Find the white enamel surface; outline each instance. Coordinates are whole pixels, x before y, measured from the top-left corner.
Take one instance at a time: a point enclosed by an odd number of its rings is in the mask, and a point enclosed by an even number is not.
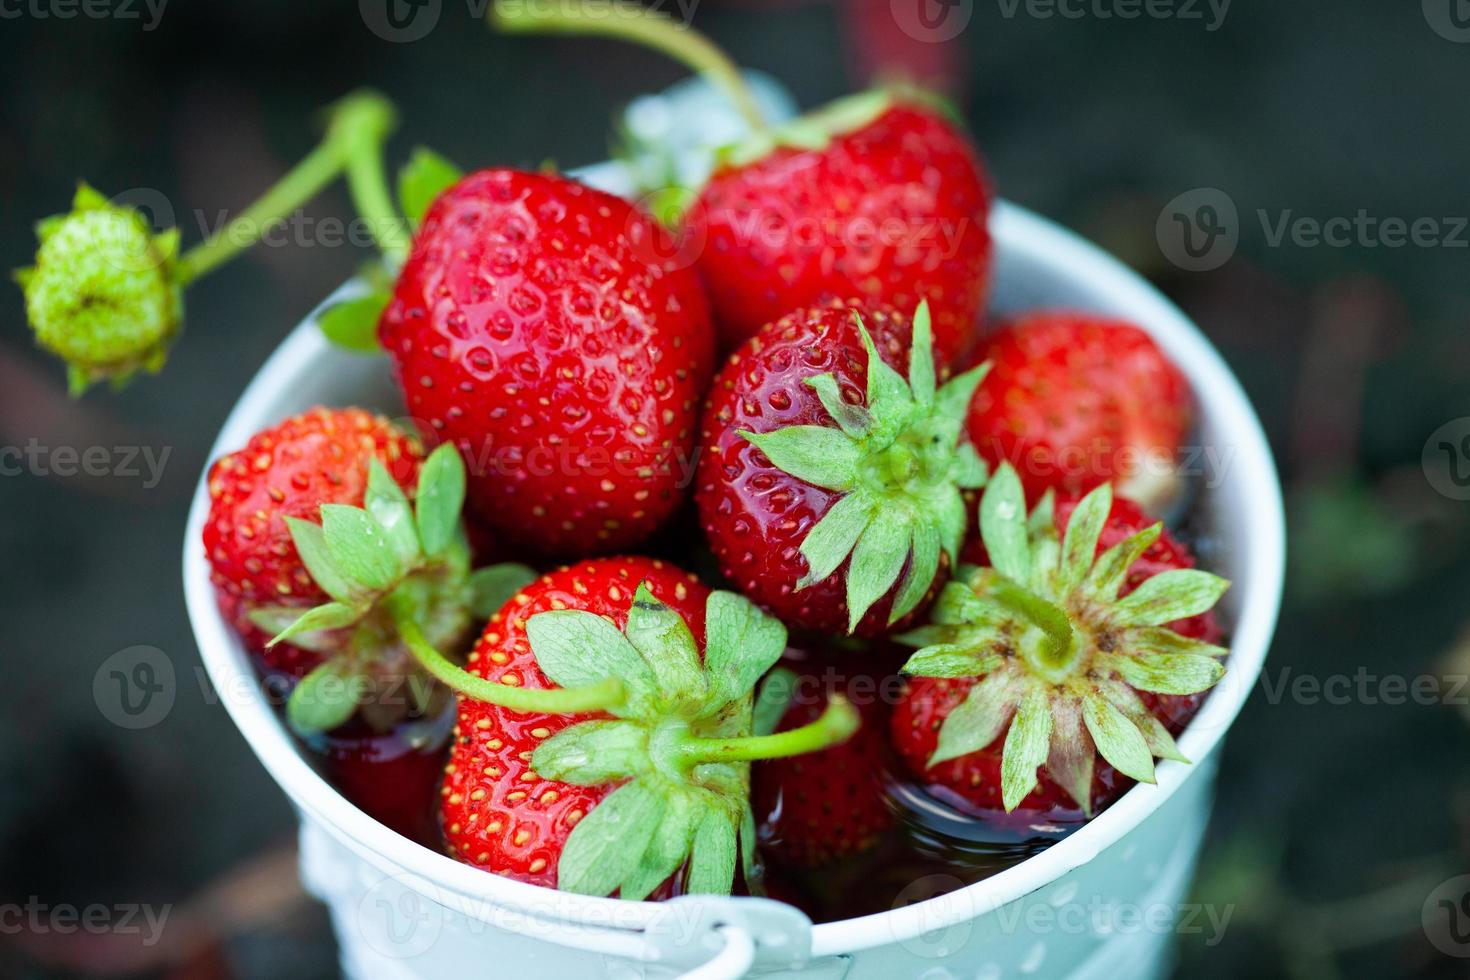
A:
[[[1157,862],[1188,870],[1208,804],[1214,752],[1256,682],[1274,629],[1284,573],[1284,527],[1278,479],[1261,427],[1237,382],[1214,349],[1182,313],[1131,271],[1073,234],[1016,206],[1000,204],[991,220],[999,257],[992,309],[1003,314],[1042,305],[1084,308],[1131,318],[1155,337],[1188,375],[1202,408],[1202,441],[1229,457],[1216,485],[1203,490],[1198,503],[1216,534],[1208,565],[1234,582],[1222,606],[1233,629],[1229,674],[1178,741],[1194,767],[1168,761],[1158,767],[1158,786],[1137,787],[1081,830],[1022,864],[948,895],[878,915],[812,927],[811,952],[815,958],[871,951],[838,961],[847,977],[919,975],[963,961],[962,976],[984,976],[990,967],[1044,976],[1087,975],[1113,961],[1092,950],[1098,937],[1050,936],[1036,954],[1037,938],[1002,931],[979,943],[999,909],[1055,892],[1073,878],[1093,878],[1110,865],[1135,865],[1157,850]],[[591,969],[603,956],[646,958],[650,950],[640,931],[660,923],[660,905],[571,896],[481,872],[400,837],[358,811],[303,760],[271,707],[259,694],[245,652],[217,613],[199,540],[209,504],[202,475],[188,523],[183,559],[186,600],[199,648],[212,683],[253,750],[313,828],[326,832],[336,850],[313,870],[315,889],[333,901],[363,901],[364,888],[345,880],[344,862],[357,861],[360,872],[395,881],[459,913],[445,926],[436,946],[402,976],[430,976],[482,940],[481,955],[495,956],[488,932],[455,935],[451,925],[466,919],[495,923],[495,930],[566,947],[566,964],[547,951],[546,967]],[[401,414],[383,359],[351,355],[329,348],[309,319],[290,335],[247,388],[218,436],[211,459],[242,446],[255,431],[313,404],[357,404]],[[963,946],[937,955],[919,937],[974,922]],[[1134,967],[1166,948],[1152,935],[1131,943]],[[578,960],[574,949],[599,954],[594,961]],[[1181,873],[1172,891],[1182,892],[1188,875]],[[642,975],[608,967],[603,975]],[[1111,888],[1112,877],[1103,876],[1095,888]],[[338,923],[351,911],[333,906]],[[356,941],[348,929],[341,937],[348,947]],[[1109,944],[1108,957],[1125,956]]]

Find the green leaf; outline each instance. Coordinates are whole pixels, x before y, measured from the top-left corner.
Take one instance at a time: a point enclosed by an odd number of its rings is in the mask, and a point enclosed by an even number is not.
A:
[[[872,420],[866,408],[858,405],[854,405],[844,399],[835,375],[828,373],[807,379],[806,384],[815,390],[822,404],[843,432],[854,438],[860,438],[865,435],[871,426]]]
[[[953,378],[936,393],[935,406],[938,413],[948,418],[965,419],[975,392],[993,366],[987,361]]]
[[[936,678],[974,678],[988,674],[1000,666],[1001,659],[994,655],[982,654],[974,647],[957,644],[938,644],[922,648],[911,655],[902,668],[902,672],[909,675]]]
[[[1008,618],[1007,612],[995,602],[977,594],[973,585],[951,580],[943,588],[931,614],[931,620],[938,625],[998,624]]]
[[[384,292],[374,292],[363,296],[335,304],[325,310],[318,316],[317,323],[324,336],[335,346],[352,352],[370,354],[381,352],[377,337],[378,326],[383,313],[392,296]]]
[[[514,563],[504,563],[481,568],[472,573],[470,579],[472,594],[472,610],[478,617],[489,618],[497,612],[520,591],[535,581],[538,576],[535,570],[528,566]]]
[[[535,750],[531,761],[533,769],[543,778],[584,786],[598,786],[634,777],[648,771],[652,765],[648,752],[648,728],[634,722],[597,720],[584,722],[566,728],[540,743]]]
[[[347,722],[355,712],[362,691],[361,684],[362,678],[357,677],[336,661],[328,660],[307,674],[292,690],[287,702],[286,711],[288,723],[298,734],[309,735],[332,730]]]
[[[852,438],[839,429],[825,426],[797,425],[774,430],[763,434],[740,432],[741,436],[756,446],[782,471],[813,485],[837,491],[846,491],[854,486],[863,457],[862,449]]]
[[[1084,721],[1096,744],[1098,752],[1118,771],[1140,782],[1155,783],[1153,757],[1140,730],[1111,703],[1097,695],[1089,695],[1083,699],[1082,710]]]
[[[838,500],[807,534],[799,549],[808,562],[808,571],[797,583],[797,589],[804,589],[824,580],[834,572],[849,555],[871,520],[876,507],[876,501],[860,490],[845,495]]]
[[[405,494],[383,464],[376,457],[369,461],[369,479],[364,498],[364,508],[382,530],[386,539],[398,557],[401,568],[411,567],[422,557],[417,529],[412,508]]]
[[[773,666],[786,649],[787,630],[779,620],[764,613],[744,596],[728,591],[711,592],[706,604],[706,634],[705,667],[711,690],[710,709],[714,711],[750,693],[759,678]]]
[[[1194,654],[1142,654],[1134,657],[1123,655],[1110,656],[1106,661],[1122,679],[1135,689],[1163,694],[1180,695],[1194,694],[1211,688],[1225,676],[1226,668],[1219,661],[1211,657]]]
[[[672,704],[696,702],[703,699],[707,690],[707,683],[696,642],[685,621],[672,609],[654,596],[646,583],[639,583],[623,632],[648,665],[666,703]]]
[[[717,811],[707,812],[697,828],[692,846],[686,890],[686,894],[703,894],[726,895],[730,893],[733,884],[737,853],[736,829],[727,815]]]
[[[269,647],[299,636],[344,628],[355,623],[363,617],[365,610],[360,607],[334,601],[313,608],[300,615],[294,622],[282,630],[269,641]]]
[[[1103,696],[1139,729],[1153,757],[1176,760],[1187,764],[1191,761],[1179,750],[1173,738],[1159,719],[1150,712],[1136,692],[1125,684],[1107,679],[1098,686]]]
[[[928,762],[929,767],[975,752],[992,744],[1013,718],[1020,700],[1017,680],[1010,672],[997,672],[988,675],[972,686],[965,699],[945,719],[940,729],[935,750]]]
[[[1056,581],[1060,571],[1062,547],[1054,521],[1054,494],[1049,488],[1040,501],[1033,509],[1027,523],[1027,533],[1030,547],[1031,577],[1029,584],[1030,589],[1043,595],[1056,595]]]
[[[1100,536],[1112,506],[1112,494],[1110,484],[1104,483],[1086,495],[1072,513],[1064,539],[1059,590],[1061,595],[1068,595],[1081,584],[1094,563]]]
[[[1191,654],[1215,658],[1224,657],[1228,649],[1184,636],[1167,627],[1142,627],[1127,630],[1119,638],[1119,649],[1129,654]]]
[[[557,865],[558,889],[579,894],[598,896],[609,896],[634,872],[660,823],[666,808],[666,800],[638,779],[617,788],[573,827]]]
[[[1030,580],[1030,559],[1024,494],[1019,477],[1009,463],[1003,463],[992,477],[982,497],[979,514],[981,535],[989,556],[991,566],[1015,582],[1023,585]]]
[[[1229,582],[1221,577],[1196,569],[1176,569],[1163,572],[1146,580],[1112,608],[1110,618],[1116,624],[1128,626],[1158,626],[1204,613],[1213,607],[1229,586]]]
[[[933,523],[921,522],[913,526],[912,554],[909,569],[895,598],[889,618],[889,625],[894,624],[917,607],[930,590],[938,571],[941,552],[940,531]]]
[[[934,505],[932,512],[928,515],[938,528],[942,548],[950,558],[952,565],[957,564],[959,555],[968,526],[968,516],[964,496],[956,486],[945,487]]]
[[[294,544],[308,572],[319,587],[335,600],[350,601],[356,597],[360,589],[354,585],[332,556],[328,548],[322,527],[312,522],[288,516],[286,522]]]
[[[848,631],[852,633],[872,605],[892,588],[901,573],[910,552],[913,530],[909,523],[881,518],[869,523],[853,550],[847,577],[846,593],[849,616]]]
[[[969,442],[962,442],[956,447],[949,472],[949,478],[956,487],[967,489],[978,489],[984,486],[988,478],[988,466]]]
[[[394,583],[405,570],[381,528],[363,509],[338,504],[328,504],[321,507],[322,527],[327,548],[336,566],[351,580],[375,590],[386,589]]]
[[[1003,804],[1007,812],[1013,811],[1037,785],[1037,770],[1049,756],[1052,715],[1048,698],[1039,688],[1032,688],[1023,698],[1010,725],[1002,755],[1001,774]]]
[[[458,534],[465,495],[466,477],[464,464],[457,449],[450,443],[434,449],[421,468],[416,503],[416,514],[420,540],[426,554],[432,557],[442,554]]]
[[[690,793],[676,792],[668,795],[662,819],[645,850],[638,865],[619,887],[619,898],[638,902],[651,894],[683,866],[689,856],[700,814],[709,808],[699,806]]]
[[[460,169],[442,156],[424,147],[416,147],[406,164],[398,171],[397,192],[400,209],[414,228],[419,226],[432,203],[440,194],[458,181],[462,175]]]
[[[908,385],[900,374],[886,363],[877,349],[860,315],[855,311],[853,317],[860,334],[867,356],[866,401],[869,410],[881,424],[900,425],[907,422],[907,413],[902,411],[903,406],[911,405],[912,395]],[[904,417],[884,418],[889,415]]]
[[[533,615],[527,621],[526,628],[532,651],[543,673],[560,686],[567,688],[587,686],[609,678],[619,679],[626,689],[627,702],[623,708],[613,713],[622,717],[639,716],[651,709],[657,699],[658,685],[649,665],[617,627],[604,617],[581,610],[554,610]]]
[[[927,300],[922,300],[917,307],[913,319],[909,374],[909,386],[914,400],[919,406],[927,408],[934,404],[936,382],[933,355],[931,314]]]
[[[1104,552],[1096,561],[1084,582],[1083,589],[1093,597],[1109,602],[1115,598],[1132,565],[1158,538],[1162,532],[1162,524],[1155,524],[1133,535]]]
[[[793,698],[797,676],[794,671],[778,667],[770,672],[761,684],[755,700],[752,712],[751,734],[757,736],[769,735],[776,731]]]
[[[1069,794],[1081,810],[1088,816],[1092,814],[1091,795],[1097,749],[1083,722],[1081,704],[1077,698],[1062,697],[1052,703],[1052,730],[1046,766],[1049,776]]]

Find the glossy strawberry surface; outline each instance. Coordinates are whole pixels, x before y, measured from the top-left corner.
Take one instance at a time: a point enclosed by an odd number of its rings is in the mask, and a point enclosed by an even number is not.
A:
[[[973,446],[993,465],[1009,460],[1020,473],[1029,499],[1037,499],[1046,488],[1081,493],[1109,480],[1125,494],[1146,502],[1168,494],[1182,446],[1194,422],[1194,401],[1186,378],[1145,332],[1127,322],[1070,311],[1040,311],[1023,317],[986,338],[972,358],[993,363],[972,401],[967,427]]]
[[[823,150],[779,148],[753,163],[717,170],[690,211],[688,234],[701,248],[698,266],[710,294],[723,344],[731,348],[781,316],[829,298],[865,300],[911,311],[925,298],[933,309],[936,350],[945,364],[971,346],[982,313],[993,249],[987,225],[991,193],[976,151],[954,125],[927,108],[897,102],[861,127],[835,135]]]
[[[695,273],[660,258],[653,221],[628,202],[556,175],[486,169],[469,175],[440,195],[427,214],[378,329],[410,413],[427,435],[459,445],[469,471],[469,500],[474,516],[524,552],[578,555],[616,550],[644,538],[667,519],[684,495],[700,400],[712,368],[714,340],[706,301]]]

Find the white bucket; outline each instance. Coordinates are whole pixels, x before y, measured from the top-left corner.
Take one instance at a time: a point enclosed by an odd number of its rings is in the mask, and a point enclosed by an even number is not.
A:
[[[568,978],[694,977],[734,978],[749,974],[859,980],[1035,977],[1147,978],[1167,969],[1175,931],[1219,929],[1219,921],[1189,909],[1190,922],[1174,921],[1188,886],[1211,804],[1216,749],[1259,676],[1275,624],[1283,582],[1284,526],[1279,485],[1266,440],[1246,396],[1217,353],[1183,314],[1129,269],[1062,228],[1012,205],[999,204],[991,221],[999,259],[992,309],[1003,314],[1043,305],[1085,308],[1132,319],[1152,334],[1189,376],[1202,408],[1201,443],[1219,453],[1198,499],[1207,528],[1219,529],[1207,550],[1209,567],[1234,581],[1221,607],[1233,633],[1228,675],[1178,741],[1193,765],[1163,761],[1156,786],[1137,786],[1085,827],[1036,856],[981,882],[880,914],[815,926],[794,908],[766,900],[689,898],[653,904],[573,896],[491,875],[400,837],[354,807],[308,765],[255,683],[247,655],[217,612],[200,539],[210,500],[202,477],[190,513],[183,563],[188,610],[208,674],[249,744],[300,812],[302,878],[331,909],[348,977],[378,980],[455,977]],[[248,387],[217,438],[211,458],[239,448],[257,430],[314,404],[359,405],[400,413],[385,359],[356,356],[330,348],[309,318],[288,337]],[[936,893],[944,881],[916,881],[913,899]],[[602,170],[588,179],[615,185],[617,174]]]

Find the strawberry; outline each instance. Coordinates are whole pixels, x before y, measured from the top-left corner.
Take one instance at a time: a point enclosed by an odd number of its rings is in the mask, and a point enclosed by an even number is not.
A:
[[[962,439],[962,414],[985,368],[977,368],[937,389],[928,310],[921,304],[912,323],[893,309],[835,302],[798,311],[772,324],[737,350],[716,379],[702,425],[696,500],[709,543],[726,577],[790,625],[826,632],[882,633],[923,606],[962,542],[967,520],[962,491],[983,484],[986,468]],[[907,363],[908,381],[895,369]]]
[[[417,443],[385,421],[358,409],[315,409],[254,436],[243,450],[217,461],[210,474],[211,511],[202,537],[223,613],[269,668],[298,679],[287,703],[287,718],[299,734],[310,736],[340,727],[364,706],[364,719],[379,731],[431,709],[436,692],[400,640],[388,608],[410,614],[437,644],[456,644],[468,628],[472,611],[494,604],[527,578],[521,566],[496,566],[470,574],[467,544],[460,520],[465,484],[464,467],[455,449],[445,446],[422,459]]]
[[[857,734],[846,742],[806,756],[760,762],[753,767],[752,800],[764,856],[782,865],[817,867],[869,850],[895,821],[886,801],[881,762],[888,753],[886,707],[880,696],[875,671],[856,672],[828,657],[820,662],[793,660],[770,674],[757,701],[756,730],[787,731],[812,722],[820,715],[826,694],[837,691],[860,709],[864,722]],[[850,665],[855,658],[846,652],[839,655],[842,663]]]
[[[559,176],[500,169],[470,173],[439,195],[428,211],[381,320],[378,338],[390,356],[408,407],[428,436],[458,445],[470,468],[469,501],[476,516],[513,547],[545,554],[603,552],[631,545],[661,526],[681,501],[699,402],[712,368],[714,339],[706,302],[694,272],[656,261],[651,243],[658,231],[651,220],[627,202]]]
[[[1171,736],[1225,671],[1210,610],[1229,583],[1192,567],[1193,559],[1156,524],[1144,525],[1135,506],[1116,507],[1110,484],[1103,484],[1069,507],[1061,520],[1048,493],[1027,518],[1020,477],[1009,464],[1001,464],[980,502],[980,527],[990,567],[968,568],[946,587],[933,611],[932,623],[901,639],[920,648],[903,668],[913,679],[893,715],[891,738],[910,769],[936,793],[984,816],[1017,813],[1016,820],[1083,820],[1110,803],[1135,781],[1153,782],[1155,757],[1184,760]]]
[[[520,880],[580,893],[639,899],[678,892],[729,894],[734,883],[739,837],[750,864],[749,761],[820,749],[852,735],[857,714],[838,698],[814,724],[777,735],[751,736],[753,686],[785,649],[785,628],[734,593],[708,591],[695,577],[655,559],[610,558],[585,562],[548,574],[519,592],[492,618],[463,671],[447,669],[418,633],[410,615],[397,622],[422,663],[461,692],[455,737],[441,792],[441,819],[450,853],[467,863]]]
[[[933,311],[935,346],[944,365],[970,348],[979,327],[992,260],[992,245],[987,226],[992,194],[979,157],[967,138],[928,94],[902,89],[877,90],[847,97],[774,129],[767,125],[738,68],[704,36],[655,10],[608,17],[588,6],[496,2],[492,20],[503,31],[608,34],[651,46],[704,74],[745,116],[752,132],[741,144],[723,149],[719,163],[683,215],[684,253],[692,255],[709,292],[724,347],[733,348],[782,315],[833,298],[887,303],[908,311],[927,299]]]
[[[883,91],[856,96],[818,111],[746,149],[738,150],[711,177],[688,213],[685,234],[704,245],[696,264],[709,292],[724,345],[732,348],[781,315],[830,297],[853,298],[910,309],[927,299],[934,314],[934,346],[943,365],[972,346],[983,308],[992,250],[987,224],[991,193],[975,150],[953,123],[928,106]]]
[[[1194,407],[1189,382],[1147,334],[1132,324],[1084,313],[1043,310],[1023,317],[987,338],[977,356],[992,363],[992,370],[975,394],[966,423],[972,444],[992,466],[1007,460],[1018,469],[1029,498],[1038,498],[1049,487],[1065,493],[1083,493],[1104,482],[1113,482],[1120,492],[1157,512],[1177,494],[1180,450],[1193,425]]]
[[[314,582],[290,536],[289,519],[316,519],[323,504],[362,506],[367,486],[369,459],[379,459],[400,487],[413,487],[423,458],[418,442],[385,420],[360,409],[326,409],[319,406],[254,435],[243,448],[216,461],[209,472],[210,511],[202,537],[219,603],[226,618],[269,669],[299,678],[321,662],[322,653],[288,642],[266,648],[271,635],[252,622],[252,614],[264,606],[303,611],[327,601],[328,595]]]

